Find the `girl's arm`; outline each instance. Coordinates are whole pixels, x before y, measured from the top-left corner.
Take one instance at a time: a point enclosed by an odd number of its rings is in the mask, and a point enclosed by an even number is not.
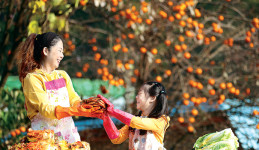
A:
[[[128,138],[129,134],[129,127],[126,125],[119,130],[117,129],[115,125],[111,119],[108,114],[104,113],[101,119],[103,119],[103,125],[108,136],[113,144],[120,144],[126,140]]]
[[[151,130],[157,132],[161,132],[159,131],[164,130],[166,125],[169,120],[165,119],[167,118],[163,116],[159,118],[143,118],[134,116],[134,118],[133,116],[130,123],[130,127],[138,129]]]
[[[129,136],[129,126],[126,125],[122,127],[119,131],[119,136],[117,138],[113,139],[111,139],[111,142],[114,144],[120,144],[124,142]]]
[[[107,110],[109,113],[109,114],[113,116],[125,124],[133,128],[148,130],[151,130],[157,132],[161,131],[161,129],[164,129],[168,121],[167,120],[165,117],[161,117],[156,119],[157,118],[142,118],[134,116],[133,115],[118,109],[114,109],[113,107],[115,107],[107,99],[100,95],[97,96],[102,99],[108,106]]]

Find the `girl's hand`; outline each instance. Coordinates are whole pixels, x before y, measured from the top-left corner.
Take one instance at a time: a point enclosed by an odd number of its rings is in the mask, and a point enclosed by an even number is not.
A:
[[[132,120],[133,115],[126,112],[122,111],[118,109],[114,109],[114,105],[107,99],[101,95],[99,94],[96,96],[100,98],[104,101],[104,103],[108,104],[107,105],[107,110],[108,114],[116,118],[125,124],[129,126],[130,126],[131,118]]]
[[[98,119],[104,120],[108,118],[109,116],[107,111],[103,111],[103,113],[101,117]]]
[[[111,113],[114,109],[114,105],[107,99],[101,95],[99,94],[96,96],[100,98],[104,101],[103,102],[107,104],[107,111]]]

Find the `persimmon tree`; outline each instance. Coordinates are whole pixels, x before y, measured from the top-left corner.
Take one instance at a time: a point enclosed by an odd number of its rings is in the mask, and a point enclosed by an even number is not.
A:
[[[258,105],[258,94],[255,89],[258,87],[258,50],[258,37],[259,19],[254,15],[256,10],[246,11],[252,5],[244,1],[233,1],[229,0],[213,1],[180,0],[144,1],[127,1],[117,0],[105,1],[97,0],[88,2],[86,10],[79,10],[75,12],[69,20],[70,26],[70,32],[64,34],[65,37],[69,34],[71,38],[65,39],[67,47],[66,54],[73,57],[68,57],[64,61],[64,66],[65,70],[71,70],[70,74],[77,77],[98,78],[108,82],[113,85],[126,87],[126,97],[128,112],[134,101],[134,97],[127,97],[127,93],[132,93],[132,86],[137,90],[145,81],[155,80],[165,85],[168,95],[170,110],[176,107],[179,113],[183,105],[188,106],[189,110],[187,113],[180,113],[178,120],[179,124],[185,123],[189,124],[186,129],[190,132],[194,132],[195,117],[200,114],[201,108],[198,106],[202,103],[207,103],[216,107],[220,106],[227,99],[236,100],[241,103],[237,107],[247,105]],[[74,42],[76,46],[75,50],[71,51],[71,46]],[[72,67],[66,65],[70,63]],[[206,116],[206,112],[201,114]]]
[[[52,31],[63,34],[66,56],[62,62],[61,68],[66,70],[71,77],[99,79],[109,82],[111,85],[127,87],[125,95],[127,106],[127,111],[131,111],[131,107],[134,102],[134,92],[146,81],[155,80],[162,83],[166,88],[170,111],[175,107],[179,117],[175,119],[173,124],[180,127],[189,132],[195,132],[195,119],[199,116],[209,117],[209,113],[202,112],[200,105],[206,103],[218,108],[222,103],[228,103],[227,99],[237,101],[238,105],[229,104],[231,108],[245,106],[258,106],[258,95],[257,91],[258,85],[258,36],[259,20],[256,14],[258,6],[254,0],[243,0],[213,0],[209,1],[203,0],[163,0],[137,1],[115,0],[53,0],[31,1],[22,0],[20,1],[0,1],[2,7],[0,16],[5,19],[1,23],[1,49],[0,53],[1,78],[1,87],[5,83],[7,75],[12,73],[14,59],[19,43],[30,33],[38,33]],[[258,122],[258,110],[254,110],[250,117]],[[109,87],[102,86],[101,89],[104,94],[109,91]],[[187,112],[183,113],[183,106],[188,107]],[[253,127],[259,129],[259,125]],[[188,125],[182,127],[183,123]]]
[[[38,34],[51,31],[59,33],[59,32],[68,30],[69,26],[67,20],[69,14],[78,8],[86,7],[87,0],[69,0],[67,1],[57,0],[4,0],[0,2],[1,6],[0,13],[1,20],[0,21],[0,43],[1,47],[0,56],[0,64],[1,68],[0,73],[1,74],[0,87],[4,87],[4,86],[9,75],[17,73],[17,69],[14,69],[15,64],[15,56],[17,53],[19,44],[26,39],[27,36],[31,33],[36,33]]]

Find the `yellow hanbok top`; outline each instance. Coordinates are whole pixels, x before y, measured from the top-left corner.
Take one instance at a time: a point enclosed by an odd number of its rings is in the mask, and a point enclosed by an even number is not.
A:
[[[55,70],[50,73],[46,73],[41,69],[35,69],[35,71],[31,73],[28,73],[24,79],[22,85],[25,98],[25,106],[27,110],[27,116],[28,116],[30,120],[38,113],[48,118],[57,119],[55,115],[55,106],[48,103],[47,98],[46,88],[44,82],[45,81],[50,81],[58,79],[60,75],[65,79],[66,83],[66,87],[68,91],[70,106],[74,106],[73,105],[76,101],[81,100],[77,93],[75,91],[73,87],[72,82],[69,76],[65,71],[61,70]]]
[[[165,134],[165,130],[168,128],[170,119],[169,117],[165,118],[165,116],[163,116],[159,118],[143,118],[134,116],[131,120],[130,125],[133,128],[147,130],[153,131],[152,132],[159,143],[163,143],[164,136]],[[112,143],[115,144],[119,144],[125,141],[129,136],[129,133],[132,131],[129,131],[129,127],[130,126],[126,125],[120,129],[119,132],[119,136],[116,138],[111,140]]]

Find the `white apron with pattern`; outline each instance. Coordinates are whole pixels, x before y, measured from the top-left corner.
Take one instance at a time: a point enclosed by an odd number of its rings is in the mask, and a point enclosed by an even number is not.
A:
[[[163,145],[157,140],[152,131],[146,131],[148,132],[144,135],[140,135],[140,130],[136,128],[134,133],[130,131],[129,136],[129,150],[166,150]]]
[[[75,126],[72,117],[66,117],[59,120],[57,119],[51,119],[43,116],[39,113],[32,119],[31,124],[31,128],[34,130],[40,130],[49,129],[54,130],[54,134],[55,133],[60,137],[62,137],[58,139],[63,139],[67,141],[69,143],[73,143],[77,141],[81,141],[80,138],[79,134],[76,127]],[[44,79],[47,94],[48,100],[50,105],[54,105],[55,106],[59,105],[63,107],[70,107],[70,105],[68,93],[65,80],[60,73],[58,73],[59,79],[54,80],[50,81],[46,81],[46,79]]]

